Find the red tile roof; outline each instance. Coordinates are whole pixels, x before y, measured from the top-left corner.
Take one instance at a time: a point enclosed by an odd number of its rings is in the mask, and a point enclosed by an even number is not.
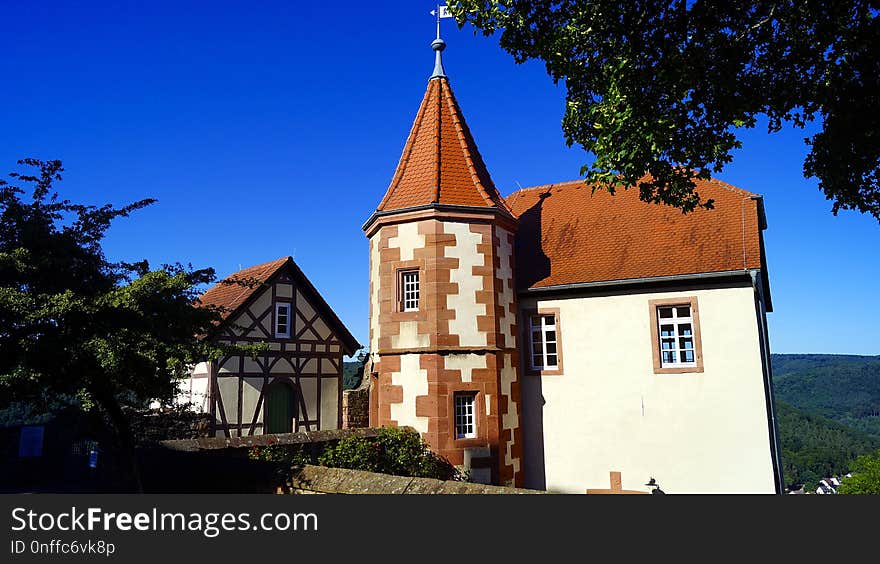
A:
[[[321,314],[324,321],[334,331],[336,336],[342,344],[343,352],[349,356],[362,347],[353,336],[291,257],[283,257],[273,261],[243,269],[229,276],[205,292],[199,299],[199,305],[205,306],[212,305],[223,309],[222,316],[225,321],[260,291],[266,287],[278,273],[285,271],[291,276],[294,284],[307,298],[310,304]]]
[[[224,320],[243,304],[258,291],[263,288],[263,284],[277,272],[287,262],[288,256],[273,261],[240,270],[214,285],[199,298],[201,305],[211,305],[223,309]]]
[[[430,80],[391,183],[376,211],[390,211],[428,204],[438,204],[487,207],[495,207],[508,211],[504,198],[500,196],[488,172],[446,78],[437,77]]]
[[[757,201],[750,198],[753,194],[714,179],[697,182],[697,190],[703,198],[715,200],[715,209],[695,211],[686,215],[672,207],[642,202],[637,188],[618,190],[614,196],[601,189],[591,195],[591,188],[581,180],[524,189],[509,195],[507,202],[519,220],[516,255],[518,286],[522,289],[595,282],[762,268],[761,228]]]

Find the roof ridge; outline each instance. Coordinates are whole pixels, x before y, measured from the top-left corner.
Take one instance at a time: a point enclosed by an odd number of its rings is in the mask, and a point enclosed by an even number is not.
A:
[[[439,203],[441,194],[442,138],[442,131],[443,115],[442,111],[443,99],[443,82],[446,78],[445,75],[440,75],[431,78],[432,83],[436,77],[439,91],[437,97],[437,115],[434,139],[435,149],[434,169],[435,177],[434,175],[435,192],[433,202]]]
[[[712,177],[707,180],[703,181],[712,184],[718,185],[720,187],[741,195],[754,196],[761,195],[733,185],[716,177]]]
[[[430,86],[426,91],[412,126],[400,158],[390,185],[384,197],[377,208],[381,210],[391,198],[393,194],[396,190],[402,177],[414,147],[417,134],[421,127],[428,100],[431,93]]]
[[[582,179],[576,180],[564,181],[540,185],[521,188],[505,197],[501,197],[505,200],[505,204],[514,216],[517,216],[513,211],[513,206],[510,200],[513,199],[514,202],[519,199],[523,193],[538,190],[548,190],[556,187],[560,187],[566,185],[580,184],[587,185]]]
[[[540,189],[545,189],[559,186],[572,184],[579,183],[586,185],[586,182],[582,179],[578,179],[576,180],[571,180],[555,182],[539,185],[524,187],[517,190],[511,193],[508,197],[510,197],[521,192],[522,192]]]
[[[207,290],[200,296],[200,300],[212,290],[228,281],[233,281],[236,277],[241,278],[240,273],[247,271],[251,271],[244,277],[251,277],[257,279],[270,276],[279,268],[285,264],[288,259],[293,260],[289,255],[275,260],[245,268],[228,275],[220,280]],[[244,286],[241,290],[229,303],[234,303],[247,294],[253,292],[253,287]],[[231,310],[230,313],[235,310]]]
[[[472,181],[483,199],[488,203],[492,204],[494,203],[482,184],[476,172],[468,141],[463,130],[460,116],[461,112],[452,93],[451,87],[447,82],[446,87],[450,93],[446,97],[447,105],[451,114],[453,124],[459,144],[463,151],[465,160],[468,166],[468,171]]]
[[[570,185],[578,183],[588,185],[584,179],[578,179],[574,180],[562,181],[520,188],[510,194],[505,198],[511,198],[523,192],[542,189],[548,189],[565,185]],[[702,182],[716,185],[727,190],[743,195],[759,195],[759,194],[740,188],[720,179],[716,177],[712,177],[706,180],[695,179],[696,184]]]
[[[508,212],[512,213],[504,198],[501,196],[493,182],[491,188],[496,193],[498,200],[494,200],[480,178],[475,160],[479,159],[479,164],[492,182],[490,175],[469,130],[463,119],[461,109],[452,91],[451,85],[446,82],[446,89],[448,90],[447,101],[460,145],[463,151],[471,179],[484,201],[491,206],[500,206]],[[472,153],[476,153],[476,158]]]

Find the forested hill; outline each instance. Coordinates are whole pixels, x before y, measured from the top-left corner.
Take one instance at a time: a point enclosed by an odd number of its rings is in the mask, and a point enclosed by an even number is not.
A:
[[[825,476],[845,473],[856,456],[874,452],[880,447],[880,356],[822,355],[799,354],[795,355],[775,354],[771,355],[778,427],[780,436],[785,483],[790,486],[805,484],[810,492],[815,489],[817,481]]]
[[[777,399],[776,404],[776,412],[783,466],[783,475],[787,486],[798,486],[806,484],[808,491],[813,491],[821,478],[833,475],[839,476],[849,471],[851,462],[859,455],[876,452],[880,447],[880,438],[866,434],[831,420],[791,406]]]
[[[775,355],[771,356],[774,388],[776,398],[796,408],[833,420],[870,435],[880,437],[880,356],[820,355],[801,354],[795,355]]]

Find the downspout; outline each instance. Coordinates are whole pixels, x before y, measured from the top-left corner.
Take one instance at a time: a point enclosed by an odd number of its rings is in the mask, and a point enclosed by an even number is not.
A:
[[[784,490],[784,479],[782,471],[781,451],[778,438],[779,437],[772,380],[772,366],[770,360],[769,339],[767,322],[758,270],[750,270],[751,281],[755,295],[755,303],[759,334],[759,338],[765,393],[765,402],[768,415],[768,429],[770,438],[771,456],[773,467],[776,493],[781,494]]]

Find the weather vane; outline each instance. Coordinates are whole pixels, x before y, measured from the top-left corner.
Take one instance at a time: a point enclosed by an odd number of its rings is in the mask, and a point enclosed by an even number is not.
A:
[[[436,17],[437,35],[437,39],[440,39],[440,25],[441,19],[452,18],[453,16],[449,11],[447,5],[437,5],[436,9],[431,11],[430,14]]]

